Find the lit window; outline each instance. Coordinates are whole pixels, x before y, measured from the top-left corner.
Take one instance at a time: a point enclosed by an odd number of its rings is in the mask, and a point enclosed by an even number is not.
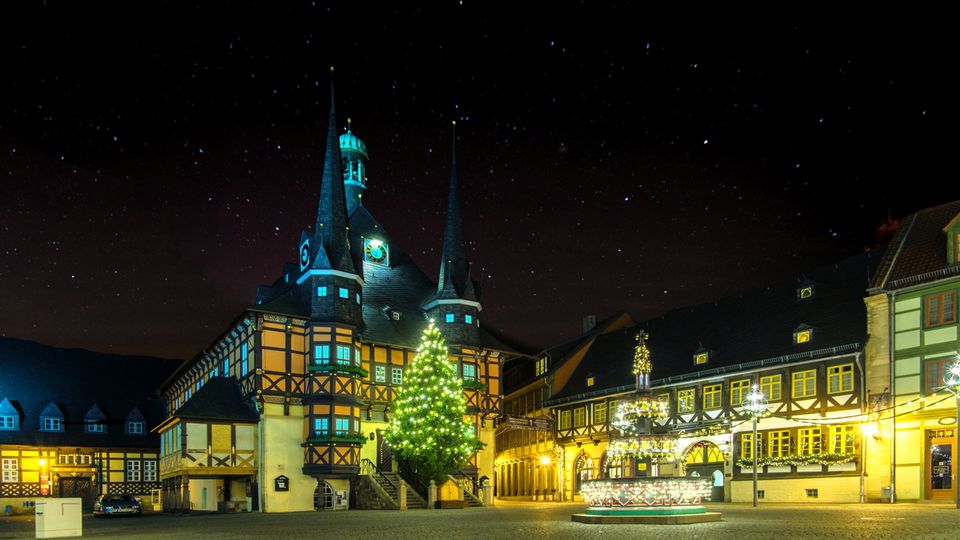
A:
[[[464,316],[464,320],[465,324],[471,324],[473,323],[473,319],[472,315],[467,314],[465,315]]]
[[[315,436],[321,437],[327,435],[329,428],[329,420],[326,416],[321,418],[316,418],[314,422],[314,428]]]
[[[361,304],[361,297],[359,293],[356,293],[355,299],[357,304]]]
[[[702,352],[694,355],[694,360],[696,365],[706,364],[709,359],[709,352]]]
[[[592,387],[595,383],[595,378],[594,376],[590,376],[586,378],[586,386],[588,387]]]
[[[809,328],[801,330],[794,331],[794,343],[797,344],[809,343],[812,339],[812,329]]]
[[[827,367],[828,387],[828,393],[832,394],[846,392],[851,392],[853,389],[853,364],[846,364],[846,365]]]
[[[792,375],[792,397],[796,398],[813,397],[816,393],[816,370],[804,370],[806,371],[794,372]]]
[[[14,415],[0,415],[0,430],[16,430],[16,421],[17,417]]]
[[[401,318],[401,312],[397,311],[393,311],[391,314],[392,319],[395,321],[399,321]]]
[[[781,431],[770,431],[768,437],[768,457],[782,457],[790,455],[790,431],[786,430]]]
[[[798,298],[802,300],[807,299],[813,297],[814,293],[814,288],[811,284],[798,289]]]
[[[677,394],[677,409],[678,413],[684,413],[693,412],[695,408],[695,389],[685,389],[683,390],[679,390]]]
[[[2,458],[2,477],[0,480],[4,483],[15,483],[19,482],[19,460],[16,458]]]
[[[740,435],[740,455],[742,459],[752,460],[753,456],[753,448],[752,439],[753,441],[752,433],[744,433]]]
[[[605,424],[607,415],[607,407],[606,403],[601,402],[593,404],[593,424]]]
[[[346,365],[350,364],[351,356],[350,351],[350,347],[346,346],[342,346],[338,345],[336,348],[337,356],[337,363],[341,365]]]
[[[330,345],[315,345],[314,352],[314,363],[318,365],[328,365],[330,362]]]
[[[539,376],[543,374],[547,371],[548,365],[548,357],[544,356],[539,358],[536,362],[535,367],[535,375]]]
[[[403,378],[402,368],[398,367],[392,367],[392,376],[391,381],[393,385],[398,385],[402,384]]]
[[[344,299],[349,298],[349,293],[348,289],[344,288],[339,288],[339,297]]]
[[[224,358],[222,362],[222,371],[224,375],[225,376],[229,376],[229,360],[228,358]]]
[[[446,315],[445,313],[445,322],[448,323],[454,323],[455,321],[455,314],[451,313],[447,313]]]
[[[798,456],[821,454],[821,428],[816,427],[812,428],[800,428],[798,434]]]
[[[715,409],[721,407],[722,403],[722,384],[715,384],[713,385],[707,385],[703,387],[703,409]]]
[[[462,365],[463,378],[466,380],[476,380],[476,365],[471,363],[466,363]]]
[[[137,482],[141,481],[141,462],[138,460],[128,460],[126,470],[126,482]]]
[[[350,427],[350,420],[345,418],[336,418],[335,420],[336,436],[348,436],[351,430]]]
[[[777,401],[781,400],[782,390],[782,380],[781,375],[764,376],[760,378],[760,392],[770,401]]]
[[[157,480],[157,461],[153,460],[143,460],[143,482],[153,482]]]
[[[840,454],[849,454],[854,452],[855,446],[855,426],[850,425],[830,426],[830,436],[829,440],[831,453]]]
[[[386,379],[386,367],[379,365],[375,367],[375,382],[384,383]]]
[[[931,327],[957,323],[956,314],[955,295],[953,291],[949,291],[924,297],[925,319],[925,327]]]
[[[129,434],[143,434],[144,430],[144,422],[140,421],[129,421],[127,424],[127,430]]]
[[[319,297],[323,297],[327,296],[327,287],[325,286],[318,286],[317,289],[317,296]]]
[[[62,418],[52,417],[43,417],[43,431],[58,432],[63,430],[62,422]]]
[[[559,429],[564,429],[562,430],[570,429],[571,421],[571,410],[565,410],[560,412],[560,425]]]
[[[735,407],[741,405],[750,387],[750,380],[746,379],[745,380],[733,381],[730,384],[730,405]]]
[[[579,407],[573,410],[573,427],[583,427],[585,424],[585,407]]]
[[[241,350],[241,371],[240,375],[244,375],[249,372],[248,353],[248,348],[247,343],[243,343]]]

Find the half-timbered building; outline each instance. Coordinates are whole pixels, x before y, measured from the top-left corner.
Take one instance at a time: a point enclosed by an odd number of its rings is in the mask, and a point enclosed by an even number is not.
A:
[[[256,299],[207,350],[196,356],[162,386],[170,420],[160,429],[162,437],[176,441],[160,465],[167,500],[180,500],[179,511],[188,499],[195,509],[197,498],[192,481],[184,482],[184,468],[194,447],[183,430],[171,436],[185,410],[211,380],[228,376],[238,381],[239,391],[233,399],[255,406],[253,470],[245,473],[246,491],[251,492],[251,507],[270,512],[346,508],[361,473],[377,482],[393,472],[395,464],[384,436],[396,390],[404,381],[404,369],[414,360],[421,333],[430,318],[436,321],[450,346],[450,357],[463,379],[468,415],[485,447],[460,474],[474,484],[493,478],[494,420],[502,413],[501,366],[514,351],[481,324],[480,285],[472,280],[465,247],[455,158],[450,181],[438,282],[429,279],[361,202],[367,187],[367,146],[349,129],[339,137],[331,89],[330,113],[317,216],[312,231],[303,231],[297,246],[298,261],[284,266],[276,282],[258,289]],[[232,462],[228,465],[212,464],[206,475],[222,479],[242,470]],[[230,428],[239,433],[247,423]]]
[[[0,510],[9,513],[31,512],[36,498],[45,496],[80,497],[85,511],[90,511],[98,494],[132,494],[140,497],[147,508],[152,508],[152,495],[159,489],[158,437],[149,431],[164,417],[160,399],[153,398],[157,386],[177,368],[178,361],[104,354],[77,349],[61,349],[9,338],[0,338],[0,485]]]
[[[644,474],[647,463],[608,458],[605,453],[618,403],[633,389],[629,377],[635,335],[642,330],[649,335],[648,344],[654,359],[652,390],[670,400],[669,416],[655,425],[655,430],[678,435],[680,454],[675,464],[660,464],[660,475],[699,475],[714,478],[714,500],[750,501],[752,489],[752,461],[757,455],[760,499],[768,501],[818,502],[859,501],[863,496],[865,442],[859,426],[865,417],[868,391],[881,394],[885,388],[867,388],[864,367],[864,349],[868,339],[864,298],[870,274],[879,264],[880,252],[874,251],[810,272],[788,282],[757,289],[712,303],[675,310],[633,326],[592,336],[573,359],[535,375],[547,385],[558,379],[553,370],[570,370],[567,381],[544,404],[552,411],[554,455],[542,457],[556,463],[557,500],[578,500],[580,481],[592,478]],[[755,384],[769,400],[769,412],[759,420],[758,439],[753,442],[750,420],[741,407],[746,394]]]
[[[956,469],[958,446],[957,401],[946,385],[945,377],[960,352],[957,299],[960,289],[960,200],[917,211],[903,220],[874,278],[867,301],[870,312],[869,334],[876,337],[876,346],[868,353],[870,378],[888,387],[889,391],[876,397],[869,427],[877,441],[872,447],[875,474],[868,484],[868,493],[890,502],[955,501],[957,496]]]

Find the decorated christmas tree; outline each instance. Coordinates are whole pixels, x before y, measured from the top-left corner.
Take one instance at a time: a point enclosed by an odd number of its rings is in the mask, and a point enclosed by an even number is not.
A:
[[[447,343],[432,320],[424,331],[416,357],[404,374],[404,383],[398,391],[386,437],[403,469],[415,475],[424,483],[434,480],[439,483],[445,475],[462,467],[481,446],[477,440],[473,424],[465,419],[466,409],[463,388],[454,364],[447,359]]]

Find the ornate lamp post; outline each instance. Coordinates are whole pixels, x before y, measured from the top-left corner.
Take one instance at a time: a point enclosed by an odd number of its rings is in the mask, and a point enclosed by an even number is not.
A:
[[[758,501],[758,450],[757,437],[758,419],[767,412],[768,400],[755,383],[742,402],[745,411],[752,417],[753,425],[751,444],[751,454],[753,461],[753,471],[752,475],[753,485],[753,507],[757,507]]]
[[[954,361],[946,367],[943,379],[946,389],[955,394],[956,398],[957,413],[957,417],[960,418],[960,352],[955,357]],[[956,496],[956,508],[960,510],[960,486],[957,486],[958,477],[957,470],[957,456],[952,456],[952,465],[954,474],[953,483]],[[955,423],[956,427],[960,428],[960,423]]]

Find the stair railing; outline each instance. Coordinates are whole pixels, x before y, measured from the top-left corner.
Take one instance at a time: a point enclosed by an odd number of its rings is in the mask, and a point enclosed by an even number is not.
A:
[[[383,473],[372,461],[364,457],[361,461],[361,473],[374,477],[379,483],[391,486],[399,495],[399,488],[385,475]]]

